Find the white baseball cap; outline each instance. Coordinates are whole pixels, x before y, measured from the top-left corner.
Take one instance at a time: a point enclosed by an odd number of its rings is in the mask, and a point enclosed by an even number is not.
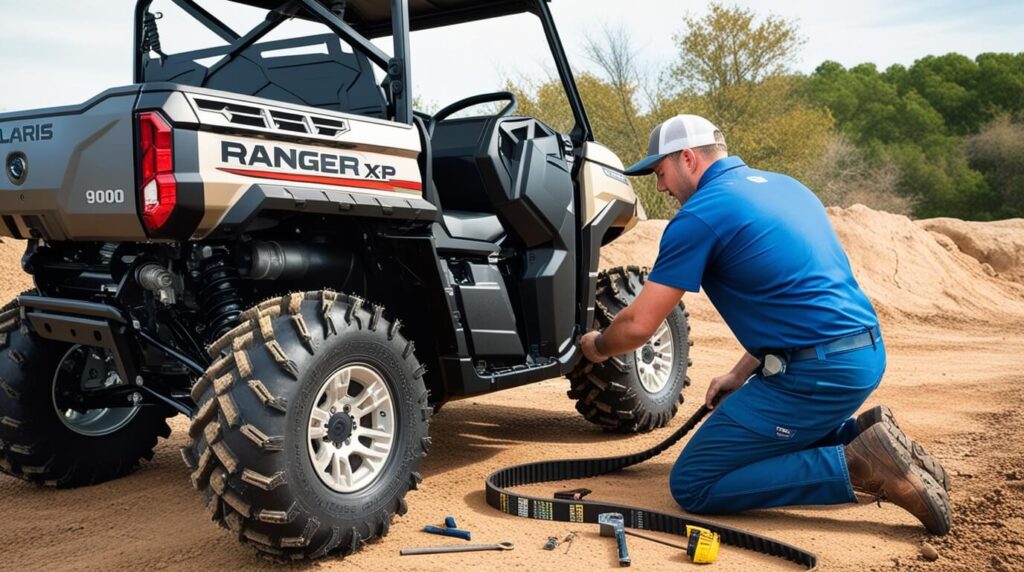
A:
[[[650,136],[647,156],[623,172],[629,176],[647,175],[653,172],[653,166],[668,154],[687,149],[715,144],[715,133],[719,129],[705,118],[695,115],[680,114],[660,123],[652,132]]]

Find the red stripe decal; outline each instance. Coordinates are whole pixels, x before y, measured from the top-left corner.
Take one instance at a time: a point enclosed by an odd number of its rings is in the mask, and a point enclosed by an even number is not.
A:
[[[422,183],[414,181],[395,180],[387,181],[380,181],[311,175],[229,168],[218,168],[218,170],[236,175],[277,180],[321,184],[334,186],[353,187],[387,191],[394,191],[398,188],[413,190],[422,192]]]

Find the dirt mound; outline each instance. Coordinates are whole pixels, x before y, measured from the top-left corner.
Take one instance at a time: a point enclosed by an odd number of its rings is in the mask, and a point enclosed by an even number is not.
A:
[[[949,218],[936,218],[917,221],[919,227],[946,237],[954,243],[960,251],[973,257],[990,268],[998,276],[1024,284],[1024,219],[1014,219],[991,222],[972,222]]]
[[[846,250],[858,280],[880,313],[958,321],[969,317],[976,320],[1002,319],[1009,315],[1024,316],[1024,286],[998,278],[993,271],[977,258],[963,253],[954,241],[944,235],[931,233],[906,217],[872,210],[859,204],[846,209],[828,208],[833,224]]]

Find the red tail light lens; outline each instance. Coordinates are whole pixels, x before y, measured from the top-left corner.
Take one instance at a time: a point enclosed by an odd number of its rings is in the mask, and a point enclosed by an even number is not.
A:
[[[173,146],[173,130],[160,114],[153,112],[145,112],[138,115],[138,139],[140,184],[139,191],[143,222],[148,231],[153,232],[162,228],[175,208],[177,196],[177,184],[173,174],[174,169]]]

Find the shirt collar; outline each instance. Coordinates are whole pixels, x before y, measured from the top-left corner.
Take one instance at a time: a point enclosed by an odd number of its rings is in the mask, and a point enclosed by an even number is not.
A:
[[[708,168],[702,176],[698,184],[697,189],[698,190],[710,183],[710,182],[726,172],[736,168],[746,166],[743,160],[736,156],[727,156],[716,161]]]

